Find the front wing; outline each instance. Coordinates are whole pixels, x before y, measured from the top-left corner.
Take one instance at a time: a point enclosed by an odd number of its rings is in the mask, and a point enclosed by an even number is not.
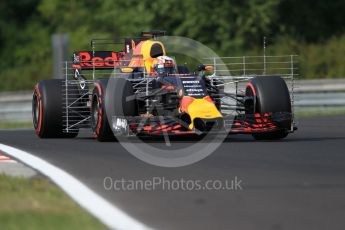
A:
[[[173,135],[200,134],[215,133],[238,134],[247,134],[277,131],[283,129],[278,125],[284,122],[291,122],[293,114],[284,112],[280,112],[276,113],[255,114],[243,115],[227,115],[223,117],[223,123],[220,125],[216,125],[208,131],[194,129],[192,130],[188,129],[189,124],[182,121],[176,117],[168,116],[155,116],[147,117],[143,116],[127,117],[119,117],[113,116],[112,118],[111,127],[115,135],[136,135],[140,134],[147,135],[160,135],[164,134]],[[287,132],[291,132],[296,128],[292,127]]]

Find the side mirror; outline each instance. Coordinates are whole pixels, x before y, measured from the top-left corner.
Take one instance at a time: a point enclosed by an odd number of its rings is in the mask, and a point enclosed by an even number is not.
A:
[[[133,69],[128,67],[124,67],[126,68],[121,68],[121,72],[124,73],[132,73],[133,71]]]
[[[199,71],[210,71],[214,70],[214,67],[210,65],[202,65],[204,64],[200,65],[197,67],[198,72]]]

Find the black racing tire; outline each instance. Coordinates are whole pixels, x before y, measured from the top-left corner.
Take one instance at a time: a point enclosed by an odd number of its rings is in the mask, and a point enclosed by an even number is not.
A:
[[[287,86],[285,82],[281,77],[277,76],[259,76],[251,79],[246,89],[246,97],[254,97],[253,104],[247,105],[246,109],[246,113],[253,114],[258,113],[262,115],[266,113],[283,112],[291,113],[291,103],[289,91]],[[284,138],[288,136],[288,131],[291,127],[291,119],[276,124],[280,130],[268,132],[253,133],[253,137],[257,140],[276,140]]]
[[[110,78],[107,86],[108,90],[106,94],[106,107],[108,119],[112,119],[113,116],[120,117],[125,117],[123,118],[129,117],[138,116],[138,104],[135,95],[133,87],[131,82],[124,78]]]
[[[32,106],[33,124],[37,135],[41,138],[75,138],[78,134],[78,130],[72,133],[63,133],[63,100],[62,89],[63,79],[53,79],[51,80],[43,80],[38,83],[35,88],[33,95]]]
[[[107,109],[111,115],[116,116],[137,116],[138,114],[137,102],[136,100],[132,83],[124,78],[111,78],[109,81],[108,87],[111,91],[107,92],[106,97],[107,103]]]
[[[103,142],[104,141],[111,141],[115,140],[115,138],[109,125],[106,108],[105,105],[105,98],[108,81],[108,79],[98,79],[96,83],[95,82],[95,87],[93,91],[91,103],[91,123],[92,129],[94,133],[94,137],[99,141]]]

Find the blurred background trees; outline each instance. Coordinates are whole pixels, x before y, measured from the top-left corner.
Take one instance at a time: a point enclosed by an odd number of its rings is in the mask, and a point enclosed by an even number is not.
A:
[[[168,31],[168,35],[186,36],[201,42],[215,50],[218,54],[228,56],[262,54],[262,38],[266,35],[268,45],[267,54],[300,54],[301,78],[333,78],[345,76],[345,18],[342,14],[345,10],[345,1],[339,0],[326,1],[322,0],[217,0],[128,0],[124,1],[104,0],[17,0],[15,1],[1,1],[0,6],[0,80],[0,90],[31,89],[36,80],[51,77],[52,73],[52,65],[51,34],[56,33],[70,33],[70,53],[74,50],[88,49],[90,39],[94,37],[111,37],[137,35],[143,30],[160,29]]]

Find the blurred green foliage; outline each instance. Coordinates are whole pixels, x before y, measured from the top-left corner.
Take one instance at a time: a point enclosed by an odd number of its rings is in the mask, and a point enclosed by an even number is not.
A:
[[[301,78],[345,77],[345,69],[343,65],[345,61],[345,18],[342,14],[345,10],[345,1],[339,0],[326,1],[322,0],[174,0],[123,0],[17,0],[15,1],[1,1],[0,6],[0,80],[0,90],[31,89],[38,79],[51,78],[52,66],[51,34],[56,33],[69,33],[71,41],[70,45],[71,53],[75,50],[88,49],[90,39],[94,37],[111,37],[137,35],[141,30],[160,29],[168,31],[168,35],[185,36],[201,42],[213,49],[220,55],[232,56],[262,53],[262,39],[265,35],[268,39],[268,54],[299,54]]]

